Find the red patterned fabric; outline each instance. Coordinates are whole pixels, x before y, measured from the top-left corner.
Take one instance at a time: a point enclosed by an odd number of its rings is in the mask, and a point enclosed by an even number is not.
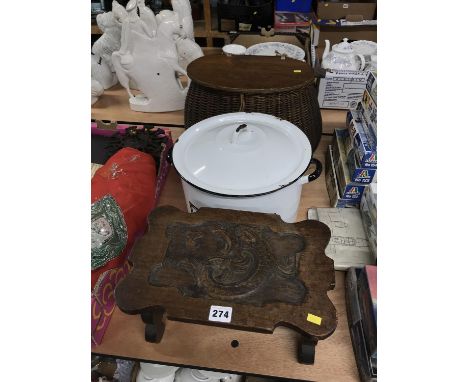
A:
[[[155,196],[157,177],[157,171],[154,159],[149,155],[132,148],[123,148],[115,154],[97,171],[92,179],[91,204],[107,195],[111,195],[120,207],[127,227],[127,243],[121,254],[103,266],[91,271],[91,290],[95,287],[100,275],[108,270],[122,266],[128,255],[136,238],[142,235],[147,227],[147,217],[155,205]]]

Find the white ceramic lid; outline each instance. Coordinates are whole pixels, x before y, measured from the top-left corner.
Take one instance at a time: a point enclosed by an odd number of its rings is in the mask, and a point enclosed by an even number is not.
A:
[[[332,49],[333,51],[344,54],[354,53],[354,51],[352,45],[349,43],[347,38],[343,38],[343,41],[338,44],[334,45]]]
[[[173,163],[180,176],[193,185],[211,193],[233,196],[249,196],[273,192],[297,180],[307,169],[312,156],[312,150],[309,140],[301,130],[290,122],[266,114],[238,112],[220,115],[206,119],[192,126],[184,132],[174,146],[173,153]]]

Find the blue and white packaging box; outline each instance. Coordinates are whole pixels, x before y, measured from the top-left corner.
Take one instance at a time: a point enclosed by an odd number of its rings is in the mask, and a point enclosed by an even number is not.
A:
[[[337,172],[338,182],[342,185],[350,183],[364,184],[368,184],[372,182],[376,174],[377,170],[376,168],[362,167],[356,155],[348,129],[335,129],[334,153],[339,151],[342,161],[342,166],[348,171],[341,171],[340,167],[337,168]]]
[[[377,77],[376,73],[370,72],[368,74],[367,80],[366,89],[371,97],[376,107],[377,105]]]
[[[363,94],[362,101],[358,105],[356,109],[361,112],[364,120],[367,125],[371,129],[373,134],[377,137],[377,106],[373,100],[366,88]]]
[[[369,184],[376,178],[377,170],[376,168],[359,167],[358,158],[354,157],[352,158],[352,162],[348,161],[347,163],[350,174],[351,181],[356,183]]]
[[[377,168],[377,142],[376,137],[363,119],[362,114],[358,109],[354,111],[348,111],[346,123],[352,142],[358,162],[362,168]]]
[[[348,134],[346,129],[335,129],[335,133],[331,148],[331,157],[333,160],[333,167],[337,183],[337,187],[340,198],[349,202],[359,203],[366,187],[368,183],[360,182],[353,182],[347,163],[347,153],[345,149],[345,138]]]
[[[363,225],[369,242],[369,247],[373,253],[376,258],[377,256],[377,207],[376,202],[377,194],[376,190],[377,186],[375,183],[371,183],[365,190],[363,195],[361,201],[360,207]]]
[[[340,195],[339,188],[336,176],[336,172],[334,166],[335,161],[333,155],[332,147],[333,146],[329,145],[326,155],[325,166],[325,178],[326,186],[330,201],[330,206],[338,208],[345,208],[350,207],[359,208],[360,202],[361,197],[363,192],[360,188],[365,188],[365,186],[359,186],[355,189],[349,188],[345,188],[345,192],[344,196]]]

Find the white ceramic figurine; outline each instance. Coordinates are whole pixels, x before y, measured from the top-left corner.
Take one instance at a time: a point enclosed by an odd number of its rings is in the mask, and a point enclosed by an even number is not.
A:
[[[192,40],[188,38],[178,38],[176,41],[177,52],[178,54],[178,59],[180,66],[186,70],[187,66],[194,60],[204,55],[202,50],[199,45]]]
[[[187,89],[182,86],[179,75],[187,75],[185,69],[190,62],[199,57],[203,56],[203,52],[193,39],[193,21],[191,17],[191,8],[188,0],[172,0],[175,11],[164,10],[155,16],[151,10],[144,4],[144,0],[129,0],[124,13],[120,4],[112,8],[115,20],[122,23],[120,49],[112,53],[112,63],[119,81],[126,90],[129,96],[130,108],[135,111],[152,112],[159,112],[181,110],[184,106]],[[141,93],[134,96],[131,89],[138,89]]]
[[[97,101],[99,97],[104,91],[104,89],[100,83],[92,78],[91,79],[91,105],[93,105]]]
[[[187,74],[174,58],[162,56],[161,52],[168,52],[164,48],[170,41],[163,37],[151,37],[133,30],[130,31],[132,44],[131,49],[125,52],[114,52],[112,59],[121,84],[125,87],[130,97],[130,108],[135,111],[152,112],[183,110],[187,88],[184,89],[177,74]],[[129,80],[132,79],[142,94],[134,96],[129,87]]]
[[[91,77],[100,83],[104,89],[108,89],[113,86],[117,84],[118,80],[116,74],[112,72],[112,71],[106,60],[101,57],[91,54]]]
[[[171,2],[173,9],[178,16],[180,25],[181,25],[183,30],[186,37],[194,41],[194,31],[191,6],[189,0],[172,0]]]
[[[184,31],[182,26],[180,23],[178,15],[174,12],[169,10],[163,10],[157,14],[156,18],[158,26],[158,36],[164,36],[169,39],[175,39],[179,36],[184,36]]]
[[[113,71],[111,56],[113,52],[119,50],[121,43],[121,24],[115,17],[114,12],[106,12],[108,13],[99,14],[96,18],[97,24],[103,33],[99,39],[94,43],[91,50],[94,55],[103,59],[111,69]]]
[[[156,18],[153,12],[150,8],[145,5],[145,0],[137,0],[137,5],[139,12],[139,16],[142,21],[147,27],[150,32],[150,34],[152,37],[156,36],[157,30],[157,23]]]

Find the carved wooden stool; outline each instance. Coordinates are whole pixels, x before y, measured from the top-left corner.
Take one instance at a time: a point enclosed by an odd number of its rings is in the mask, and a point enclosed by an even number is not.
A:
[[[118,284],[115,293],[117,305],[127,314],[140,314],[145,324],[145,339],[151,342],[160,342],[163,335],[166,319],[209,325],[220,325],[236,329],[258,331],[272,333],[276,326],[283,325],[293,328],[302,334],[298,358],[301,363],[314,363],[315,344],[333,333],[337,325],[336,311],[326,292],[334,288],[334,274],[333,261],[325,255],[325,248],[330,238],[329,228],[321,222],[308,220],[293,224],[284,223],[277,215],[219,209],[202,208],[197,213],[189,214],[167,205],[154,210],[149,217],[149,232],[137,242],[130,259],[134,266],[126,278]]]

